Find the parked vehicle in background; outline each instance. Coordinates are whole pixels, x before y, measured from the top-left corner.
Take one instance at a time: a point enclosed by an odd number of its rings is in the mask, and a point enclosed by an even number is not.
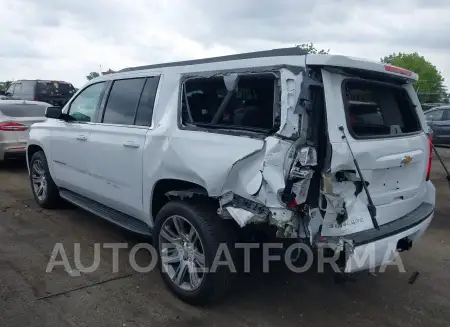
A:
[[[0,161],[21,157],[25,157],[26,146],[28,139],[29,128],[33,123],[45,121],[45,111],[51,105],[43,102],[19,100],[2,100],[0,103]]]
[[[432,131],[432,137],[434,145],[450,145],[450,105],[446,106],[441,106],[430,109],[425,112],[425,118],[427,123],[429,127]]]
[[[64,81],[42,80],[17,80],[12,83],[5,92],[1,99],[20,100],[24,100],[44,102],[48,103],[54,106],[64,106],[67,102],[76,92],[76,91],[72,84]]]
[[[91,80],[62,108],[48,107],[45,122],[32,125],[27,151],[30,184],[36,200],[42,207],[51,208],[62,198],[129,230],[153,237],[163,279],[176,295],[190,303],[206,303],[225,294],[235,276],[227,265],[212,265],[227,244],[230,257],[236,258],[235,241],[245,240],[248,231],[254,236],[266,232],[266,236],[309,245],[314,250],[328,248],[336,260],[341,274],[378,267],[396,258],[395,250],[405,251],[416,245],[432,220],[435,206],[435,189],[430,180],[431,144],[423,129],[427,126],[414,86],[418,74],[396,67],[344,56],[312,55],[298,48],[287,48],[213,58],[129,68]]]

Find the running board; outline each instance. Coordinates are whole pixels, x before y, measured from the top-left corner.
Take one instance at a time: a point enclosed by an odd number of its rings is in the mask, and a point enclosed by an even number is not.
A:
[[[142,221],[94,201],[80,195],[71,191],[64,189],[60,189],[60,196],[64,199],[73,204],[85,210],[110,222],[122,228],[137,234],[148,236],[151,236],[151,230],[149,226]]]

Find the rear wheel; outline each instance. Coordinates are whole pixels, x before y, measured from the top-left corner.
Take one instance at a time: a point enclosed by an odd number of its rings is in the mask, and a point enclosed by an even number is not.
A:
[[[233,233],[223,220],[218,216],[215,208],[207,202],[189,203],[178,201],[172,201],[165,205],[157,215],[153,232],[154,243],[159,256],[159,265],[162,277],[164,281],[173,293],[187,303],[199,305],[211,303],[219,299],[229,291],[232,279],[236,275],[233,270],[234,263],[213,267],[213,263],[220,247],[220,251],[228,251],[232,259],[234,258]],[[222,255],[220,259],[222,263],[226,256]]]
[[[59,196],[59,191],[56,185],[52,179],[49,170],[47,162],[46,157],[43,151],[37,151],[32,157],[30,161],[30,181],[33,194],[36,201],[41,207],[46,208],[52,208],[56,207],[60,204],[61,200]]]

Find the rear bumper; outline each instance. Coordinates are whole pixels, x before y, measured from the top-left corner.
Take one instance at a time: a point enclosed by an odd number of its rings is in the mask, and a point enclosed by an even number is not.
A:
[[[323,239],[318,245],[336,249],[336,244],[340,244],[342,239],[346,240],[345,252],[346,256],[344,264],[342,268],[346,273],[351,273],[360,271],[373,269],[387,264],[395,260],[400,240],[409,242],[414,246],[427,229],[433,218],[434,212],[434,205],[424,202],[417,208],[406,215],[387,224],[381,225],[379,230],[373,229],[343,236],[340,238],[335,237]]]
[[[372,242],[356,246],[352,254],[348,256],[346,263],[344,272],[349,273],[365,270],[369,270],[394,262],[398,253],[397,251],[400,240],[407,240],[412,242],[412,246],[416,245],[422,235],[428,228],[433,218],[433,213],[425,217],[420,223],[400,232]]]
[[[13,141],[9,142],[4,142],[0,143],[0,161],[9,159],[20,158],[24,157],[26,153],[26,143],[22,142]]]

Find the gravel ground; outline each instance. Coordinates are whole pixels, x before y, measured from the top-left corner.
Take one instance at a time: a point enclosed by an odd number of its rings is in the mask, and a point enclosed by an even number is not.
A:
[[[87,267],[92,263],[94,243],[127,243],[130,249],[134,243],[143,241],[79,209],[71,207],[53,211],[39,209],[31,195],[25,164],[18,162],[11,162],[0,165],[0,318],[0,326],[169,326],[344,326],[450,326],[450,225],[449,190],[442,171],[435,160],[433,174],[438,196],[435,219],[419,245],[401,256],[408,272],[402,273],[390,268],[386,273],[375,276],[363,274],[354,282],[341,285],[335,284],[331,276],[311,272],[297,275],[276,267],[267,275],[257,271],[240,278],[234,292],[223,302],[213,307],[199,308],[188,306],[175,298],[166,290],[157,271],[142,274],[134,272],[127,259],[129,249],[120,250],[118,272],[113,272],[111,249],[102,249],[100,265],[96,272],[77,275],[76,271],[68,272],[58,265],[51,273],[44,272],[55,244],[61,242],[73,267],[74,242],[80,244],[83,262]],[[138,261],[143,267],[150,259],[148,252],[138,252]],[[421,273],[415,284],[408,284],[408,279],[415,270]],[[441,150],[446,161],[450,162],[450,150]]]

